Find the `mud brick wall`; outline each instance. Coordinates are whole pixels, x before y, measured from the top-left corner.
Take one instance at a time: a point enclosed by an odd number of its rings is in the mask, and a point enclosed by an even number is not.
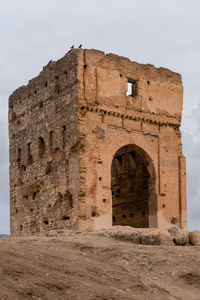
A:
[[[11,219],[11,234],[16,235],[45,233],[49,228],[67,228],[76,227],[77,218],[76,217],[77,198],[79,183],[79,171],[78,158],[75,150],[77,142],[82,138],[79,134],[77,128],[77,91],[78,87],[77,72],[77,56],[75,52],[72,52],[56,62],[50,62],[37,77],[29,81],[28,86],[23,86],[18,89],[10,96],[9,103],[9,120],[10,124],[9,128],[10,146],[10,195],[11,203],[10,207]]]
[[[113,225],[128,225],[136,227],[150,227],[167,228],[174,224],[186,229],[187,221],[187,214],[185,184],[185,159],[182,153],[180,126],[182,110],[182,83],[180,75],[164,68],[156,68],[151,65],[142,65],[125,58],[95,50],[74,49],[56,62],[51,61],[38,76],[30,81],[27,86],[22,86],[11,95],[9,101],[10,176],[11,235],[43,234],[52,229],[70,229],[93,230],[109,227]]]

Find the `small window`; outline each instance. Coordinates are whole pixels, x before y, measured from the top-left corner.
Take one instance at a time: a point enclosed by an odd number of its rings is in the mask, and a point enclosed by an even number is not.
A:
[[[129,80],[128,78],[127,85],[127,89],[126,94],[127,96],[136,97],[138,94],[138,87],[137,80]]]

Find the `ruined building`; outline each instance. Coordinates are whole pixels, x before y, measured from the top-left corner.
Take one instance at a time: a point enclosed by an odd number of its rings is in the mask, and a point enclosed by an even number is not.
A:
[[[123,57],[94,50],[73,49],[57,62],[51,61],[36,78],[29,81],[28,85],[20,87],[10,96],[9,103],[10,174],[10,199],[11,235],[45,234],[52,229],[68,229],[95,230],[109,227],[113,225],[127,225],[135,227],[168,228],[175,224],[185,230],[187,223],[185,158],[182,154],[180,126],[181,121],[183,88],[180,75],[164,68],[156,68],[152,65],[139,64]]]

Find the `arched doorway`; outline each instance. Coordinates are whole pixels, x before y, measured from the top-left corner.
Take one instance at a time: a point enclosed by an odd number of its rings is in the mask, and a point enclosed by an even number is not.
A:
[[[112,201],[112,211],[113,225],[126,225],[136,227],[145,228],[149,227],[149,221],[150,209],[149,200],[152,196],[153,189],[152,188],[152,181],[156,182],[153,174],[152,175],[152,166],[149,167],[150,158],[148,156],[145,151],[135,145],[126,145],[117,151],[113,158],[111,169],[111,179]]]

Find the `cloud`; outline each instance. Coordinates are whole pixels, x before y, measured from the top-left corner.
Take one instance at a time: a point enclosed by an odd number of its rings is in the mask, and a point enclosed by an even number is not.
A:
[[[72,44],[83,43],[84,48],[95,48],[125,56],[142,63],[148,63],[169,68],[182,74],[184,87],[184,105],[182,130],[183,134],[183,146],[187,159],[187,166],[189,221],[190,227],[200,228],[199,207],[198,199],[200,195],[198,182],[200,182],[199,167],[200,140],[199,133],[200,124],[199,119],[200,108],[198,104],[200,100],[199,75],[200,65],[199,55],[200,51],[200,21],[199,17],[200,5],[199,0],[150,0],[108,0],[95,1],[91,0],[58,0],[30,0],[6,1],[0,0],[0,33],[1,39],[0,62],[0,166],[0,232],[8,232],[9,217],[8,212],[9,205],[8,196],[8,149],[7,126],[7,100],[12,91],[21,85],[26,84],[28,80],[37,75],[45,64],[51,59],[55,60],[64,55]]]

